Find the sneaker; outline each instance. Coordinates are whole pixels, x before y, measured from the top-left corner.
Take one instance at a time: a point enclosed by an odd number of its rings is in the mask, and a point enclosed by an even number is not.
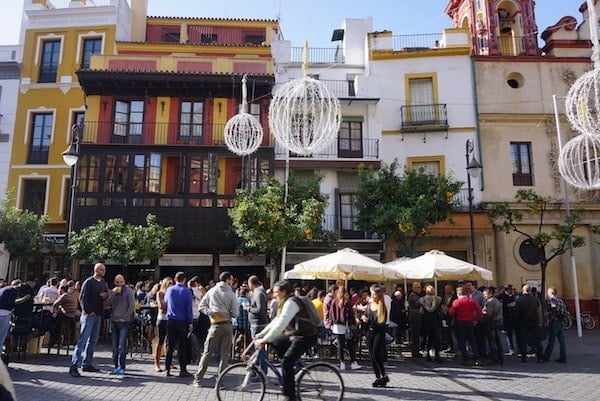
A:
[[[482,366],[482,365],[481,361],[477,360],[474,362],[474,366]]]
[[[339,369],[341,370],[345,370],[346,368],[346,366],[344,362],[340,362]]]
[[[353,370],[358,370],[362,368],[362,366],[355,361],[353,363],[352,361],[351,368]]]
[[[121,368],[118,368],[116,374],[119,375],[123,375],[125,374],[125,370]]]
[[[118,368],[114,368],[112,369],[107,373],[110,375],[117,375],[119,370]]]
[[[73,377],[82,377],[82,376],[79,372],[77,368],[77,367],[74,366],[69,369],[69,374]]]

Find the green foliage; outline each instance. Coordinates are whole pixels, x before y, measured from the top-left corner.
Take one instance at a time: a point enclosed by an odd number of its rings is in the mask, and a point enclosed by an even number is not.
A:
[[[156,216],[149,214],[146,218],[146,226],[126,224],[122,219],[116,218],[103,221],[98,221],[95,225],[84,228],[78,233],[74,232],[70,233],[68,249],[71,256],[80,259],[85,259],[92,263],[111,259],[117,261],[124,266],[147,259],[156,260],[163,255],[171,239],[172,227],[163,227],[156,223]]]
[[[26,259],[36,254],[44,245],[43,234],[45,230],[46,217],[34,213],[28,210],[22,210],[14,207],[14,195],[10,191],[0,202],[0,242],[4,242],[7,250],[10,252],[11,259]]]
[[[460,189],[462,183],[441,175],[428,174],[421,170],[405,170],[403,176],[396,175],[397,160],[388,166],[382,165],[381,169],[366,168],[362,167],[358,171],[360,180],[357,196],[357,207],[359,212],[358,223],[359,227],[369,232],[374,232],[383,237],[391,237],[399,243],[398,255],[412,256],[417,248],[428,234],[430,226],[436,223],[448,220],[451,214],[457,207],[453,197]]]
[[[516,191],[515,198],[517,203],[525,205],[525,209],[532,218],[537,217],[537,230],[533,233],[525,232],[520,224],[523,219],[523,213],[510,207],[507,203],[492,204],[488,209],[488,214],[494,223],[499,225],[499,229],[507,234],[514,231],[528,238],[537,255],[541,256],[540,265],[541,269],[542,291],[545,287],[546,275],[546,267],[551,260],[560,255],[564,254],[567,250],[585,245],[585,237],[572,234],[581,221],[583,210],[577,209],[566,215],[561,223],[555,225],[553,229],[544,231],[544,221],[545,215],[552,203],[552,198],[541,196],[530,189],[524,189]]]
[[[307,241],[333,240],[334,236],[322,229],[323,214],[327,204],[327,198],[319,192],[319,184],[322,179],[322,175],[315,175],[308,179],[299,180],[291,171],[289,182],[288,203],[284,203],[284,187],[272,177],[268,178],[267,185],[252,192],[245,190],[238,190],[236,194],[236,205],[227,212],[232,221],[232,231],[241,240],[237,251],[243,255],[257,254],[261,253],[266,255],[271,262],[276,261],[279,257],[283,248],[292,244]]]

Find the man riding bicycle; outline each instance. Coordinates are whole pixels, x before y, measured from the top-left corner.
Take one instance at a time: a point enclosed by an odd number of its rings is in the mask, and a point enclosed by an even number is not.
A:
[[[273,347],[282,363],[283,383],[282,393],[285,401],[297,400],[296,394],[294,365],[302,355],[317,342],[318,327],[312,324],[306,304],[293,296],[291,285],[286,280],[276,282],[273,287],[273,294],[278,300],[277,315],[261,332],[257,334],[254,342],[257,347],[262,347],[267,343]]]

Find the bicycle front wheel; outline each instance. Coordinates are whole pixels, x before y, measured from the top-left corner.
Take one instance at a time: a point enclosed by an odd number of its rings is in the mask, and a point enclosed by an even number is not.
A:
[[[343,380],[339,372],[336,367],[328,363],[322,362],[318,362],[309,365],[301,370],[296,381],[297,382],[298,396],[300,401],[318,400],[327,401],[342,401],[345,389]]]
[[[216,388],[217,399],[220,401],[262,401],[265,393],[265,378],[262,372],[254,366],[249,366],[245,363],[238,363],[229,366],[222,372],[217,381]]]

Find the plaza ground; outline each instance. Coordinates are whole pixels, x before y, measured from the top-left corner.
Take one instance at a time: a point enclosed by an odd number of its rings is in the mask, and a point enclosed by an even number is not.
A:
[[[442,364],[429,363],[422,359],[412,360],[407,352],[396,352],[388,362],[388,372],[391,380],[388,388],[372,388],[373,374],[368,361],[362,360],[363,369],[356,371],[347,370],[342,373],[346,387],[345,400],[376,401],[398,400],[467,401],[506,401],[510,400],[533,401],[582,401],[600,400],[600,331],[584,331],[581,339],[574,330],[567,333],[568,364],[554,363],[559,354],[556,348],[553,357],[548,363],[538,364],[533,356],[525,363],[521,363],[516,356],[507,356],[504,366],[462,367],[458,355],[454,360],[449,353]],[[215,392],[211,387],[194,388],[189,378],[168,378],[162,373],[154,372],[151,355],[135,353],[129,360],[125,377],[116,377],[106,374],[112,366],[109,348],[101,344],[98,348],[94,362],[105,373],[95,374],[82,372],[83,378],[74,378],[68,375],[69,356],[46,355],[45,348],[39,356],[30,356],[10,363],[9,368],[19,401],[57,400],[66,401],[84,400],[89,401],[109,400],[120,401],[159,401],[216,400]],[[206,377],[206,385],[214,385],[215,362],[213,361]],[[265,400],[281,400],[276,387],[271,385]],[[190,366],[188,370],[195,372],[195,366]]]

